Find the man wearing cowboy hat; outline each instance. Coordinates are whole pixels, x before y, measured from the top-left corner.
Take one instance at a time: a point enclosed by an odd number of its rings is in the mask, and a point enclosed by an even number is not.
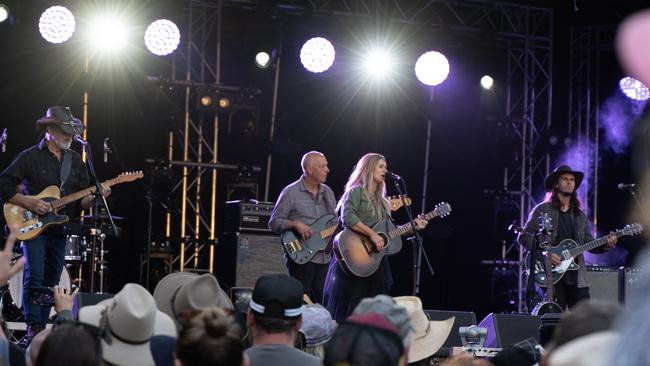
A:
[[[545,214],[550,218],[550,224],[555,228],[542,241],[547,241],[551,246],[555,246],[565,239],[574,239],[579,245],[593,240],[586,215],[580,208],[580,203],[576,192],[583,180],[584,176],[582,172],[572,170],[568,165],[562,165],[549,174],[545,180],[545,189],[547,193],[545,201],[536,206],[530,214],[523,230],[519,235],[518,240],[519,244],[529,250],[533,250],[538,238],[540,218]],[[555,284],[555,291],[557,302],[562,309],[573,306],[581,300],[589,297],[589,288],[586,279],[586,271],[583,254],[576,256],[576,261],[580,268],[576,271],[567,271],[563,277]],[[607,238],[606,249],[612,248],[618,242],[614,235]],[[560,264],[561,258],[551,252],[550,259],[552,266]],[[600,247],[589,251],[593,253],[602,253],[606,248]]]
[[[51,206],[46,201],[32,196],[38,194],[46,187],[54,185],[60,188],[62,196],[76,192],[89,187],[89,178],[85,165],[77,152],[69,150],[75,134],[82,134],[84,128],[83,123],[74,117],[68,107],[55,106],[48,109],[45,116],[37,120],[36,128],[41,138],[39,143],[21,152],[14,160],[0,175],[0,196],[2,200],[23,207],[41,216],[51,210]],[[23,298],[24,309],[28,332],[24,342],[25,347],[36,333],[45,327],[51,307],[32,306],[27,300],[28,289],[32,287],[50,287],[57,285],[63,268],[66,240],[62,227],[52,226],[34,239],[22,243],[23,253],[26,259]],[[60,212],[74,218],[81,209],[91,208],[93,197],[88,196],[63,208]],[[111,192],[108,186],[103,185],[104,194],[108,196]]]

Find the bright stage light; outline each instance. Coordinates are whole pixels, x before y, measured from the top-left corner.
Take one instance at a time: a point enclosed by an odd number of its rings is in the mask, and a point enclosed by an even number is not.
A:
[[[648,88],[644,84],[637,80],[631,77],[625,77],[619,81],[619,86],[621,90],[628,98],[639,101],[647,101],[650,97],[650,92]]]
[[[257,67],[262,68],[266,68],[270,65],[271,61],[271,57],[269,53],[264,51],[263,51],[256,53],[255,59],[255,63]]]
[[[180,41],[180,32],[177,26],[172,21],[165,19],[159,19],[150,24],[145,31],[144,40],[146,46],[149,51],[156,55],[162,56],[170,54],[176,49]]]
[[[395,66],[395,60],[393,56],[388,52],[384,50],[374,50],[369,53],[366,57],[363,63],[363,66],[367,75],[374,78],[380,78],[385,76],[393,70]]]
[[[492,77],[488,75],[484,75],[480,80],[480,84],[484,90],[490,90],[492,87],[494,83],[494,81]]]
[[[107,15],[105,16],[99,17],[92,21],[88,39],[94,49],[103,53],[117,53],[127,44],[127,28],[123,21],[118,17],[111,15]]]
[[[434,86],[438,85],[445,81],[449,73],[449,63],[446,57],[441,53],[434,51],[429,51],[420,56],[416,62],[415,69],[415,73],[418,79],[425,85]]]
[[[310,72],[318,73],[326,71],[333,65],[335,58],[335,50],[332,44],[327,39],[320,37],[310,39],[301,47],[300,58],[302,65]]]
[[[9,8],[4,4],[0,4],[0,23],[3,22],[8,19],[9,15]]]
[[[57,44],[67,41],[74,33],[76,25],[74,16],[71,11],[64,7],[60,6],[54,6],[45,10],[42,14],[39,20],[39,30],[41,35],[48,42]]]

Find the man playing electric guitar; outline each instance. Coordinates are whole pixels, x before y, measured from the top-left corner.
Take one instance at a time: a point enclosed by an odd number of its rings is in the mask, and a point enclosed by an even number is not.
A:
[[[563,239],[572,239],[580,245],[593,240],[585,213],[580,208],[580,204],[576,192],[582,181],[584,176],[582,172],[572,170],[569,166],[563,165],[556,169],[545,178],[545,189],[547,193],[545,201],[536,206],[530,214],[523,230],[519,235],[518,243],[530,251],[538,241],[535,237],[538,231],[538,225],[540,216],[545,213],[549,216],[555,229],[549,234],[550,238],[538,242],[547,242],[552,246],[558,245]],[[567,271],[564,275],[555,285],[555,293],[558,303],[562,309],[570,308],[581,300],[589,297],[589,289],[585,274],[586,270],[583,255],[581,254],[574,259],[579,267],[577,271]],[[591,250],[592,253],[600,253],[615,246],[617,238],[612,235],[607,238],[607,245]],[[550,252],[550,261],[553,267],[561,263],[561,257]],[[547,299],[547,301],[554,301],[554,299]]]
[[[29,215],[44,215],[53,208],[48,202],[32,196],[53,185],[59,187],[64,194],[80,190],[89,186],[89,179],[86,167],[78,153],[70,149],[74,135],[82,133],[84,127],[81,121],[73,117],[69,108],[56,106],[48,109],[46,115],[37,121],[36,127],[41,139],[39,143],[21,152],[15,159],[0,175],[0,195],[3,201],[17,205],[29,210]],[[59,226],[51,226],[34,239],[23,242],[23,253],[26,258],[23,299],[27,335],[21,342],[21,346],[27,347],[33,336],[46,326],[51,307],[31,306],[27,300],[30,287],[50,287],[57,285],[63,269],[66,241],[63,229]],[[93,197],[88,195],[79,202],[74,202],[62,209],[70,218],[78,215],[80,209],[91,208]],[[104,196],[108,196],[111,192],[110,187],[103,185]],[[17,189],[22,186],[22,190]]]
[[[333,219],[336,206],[335,196],[331,188],[325,184],[329,172],[327,159],[322,153],[315,151],[309,151],[302,157],[301,164],[303,173],[300,179],[290,184],[283,189],[276,203],[269,222],[269,228],[276,233],[281,233],[287,230],[294,230],[303,239],[308,239],[315,234],[308,225],[325,215],[331,214]],[[321,303],[324,283],[332,253],[328,251],[320,250],[308,263],[302,264],[295,263],[286,255],[286,262],[290,274],[302,283],[306,293],[315,302]]]

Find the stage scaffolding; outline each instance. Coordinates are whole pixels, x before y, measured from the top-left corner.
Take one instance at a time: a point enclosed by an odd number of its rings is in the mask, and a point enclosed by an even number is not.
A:
[[[520,150],[512,153],[512,161],[504,163],[504,186],[516,189],[520,214],[519,221],[523,224],[529,211],[537,202],[532,189],[541,186],[549,167],[549,159],[545,150],[540,148],[540,139],[551,125],[553,22],[553,11],[546,8],[503,2],[473,0],[461,1],[338,0],[334,1],[298,0],[282,0],[271,3],[261,0],[225,0],[213,2],[190,0],[187,4],[187,28],[183,33],[185,47],[174,56],[172,78],[175,82],[219,84],[221,21],[222,10],[234,7],[254,10],[259,8],[271,15],[302,16],[306,15],[357,19],[380,17],[386,21],[430,26],[435,29],[461,36],[497,40],[507,52],[507,96],[504,108],[505,122],[510,125],[520,144]],[[167,214],[166,221],[168,237],[172,227],[179,227],[182,242],[180,254],[174,260],[175,268],[194,270],[200,254],[207,249],[210,260],[208,271],[212,271],[212,260],[215,238],[217,167],[193,166],[184,165],[182,178],[173,190],[182,197],[181,222],[172,222],[171,215]],[[193,105],[191,86],[186,84],[184,98],[184,127],[169,134],[169,160],[173,160],[175,152],[182,151],[184,163],[196,162],[218,164],[218,116],[207,126],[198,124],[190,118]],[[205,187],[212,192],[208,207],[200,200],[201,192]],[[523,293],[519,291],[519,311],[524,311],[522,297]],[[216,42],[207,42],[211,32],[216,32]],[[519,269],[519,288],[524,287]],[[215,62],[209,61],[213,54]]]

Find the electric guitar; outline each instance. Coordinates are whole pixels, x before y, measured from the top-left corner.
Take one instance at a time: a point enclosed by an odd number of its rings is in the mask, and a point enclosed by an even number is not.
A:
[[[50,207],[49,211],[43,215],[38,215],[23,207],[9,203],[5,204],[3,210],[7,224],[15,233],[18,240],[30,240],[35,238],[41,234],[48,226],[65,223],[69,220],[69,216],[57,214],[57,211],[61,208],[72,202],[79,200],[95,192],[96,187],[90,187],[69,195],[60,198],[60,191],[57,186],[53,185],[47,187],[37,195],[29,196],[41,199],[49,203]],[[134,181],[143,177],[143,173],[141,171],[124,173],[112,179],[103,182],[104,185],[111,186],[127,182]],[[16,230],[12,229],[17,226]]]
[[[329,237],[335,232],[337,225],[336,221],[332,222],[336,216],[332,214],[326,214],[307,226],[312,229],[313,235],[308,239],[304,240],[300,238],[299,234],[292,230],[284,231],[281,235],[282,244],[286,254],[292,261],[298,264],[304,264],[308,262],[315,256],[318,251],[325,249],[329,241]],[[410,197],[404,196],[404,202],[401,196],[392,196],[387,198],[391,210],[394,211],[400,208],[406,203],[407,207],[411,205],[412,201]]]
[[[387,255],[391,255],[400,251],[402,246],[401,236],[412,232],[411,222],[397,227],[389,220],[382,220],[371,228],[384,239],[385,247],[380,251],[377,250],[374,244],[369,237],[357,233],[350,229],[345,229],[336,236],[334,241],[348,270],[355,275],[359,277],[367,277],[373,274],[378,268],[383,257]],[[436,205],[434,210],[424,215],[425,220],[430,220],[436,217],[443,217],[449,215],[451,211],[451,207],[447,202],[443,202]]]
[[[618,238],[623,236],[632,235],[637,235],[643,231],[643,227],[638,223],[634,223],[623,228],[615,232],[599,238],[582,245],[578,245],[573,239],[565,239],[556,246],[548,248],[547,255],[551,253],[557,254],[561,259],[561,263],[552,268],[550,277],[545,275],[545,266],[540,260],[536,260],[534,264],[534,281],[540,286],[545,287],[549,284],[555,284],[562,278],[566,271],[576,270],[580,267],[574,261],[575,257],[584,252],[601,246],[607,243],[607,238],[612,235]]]

